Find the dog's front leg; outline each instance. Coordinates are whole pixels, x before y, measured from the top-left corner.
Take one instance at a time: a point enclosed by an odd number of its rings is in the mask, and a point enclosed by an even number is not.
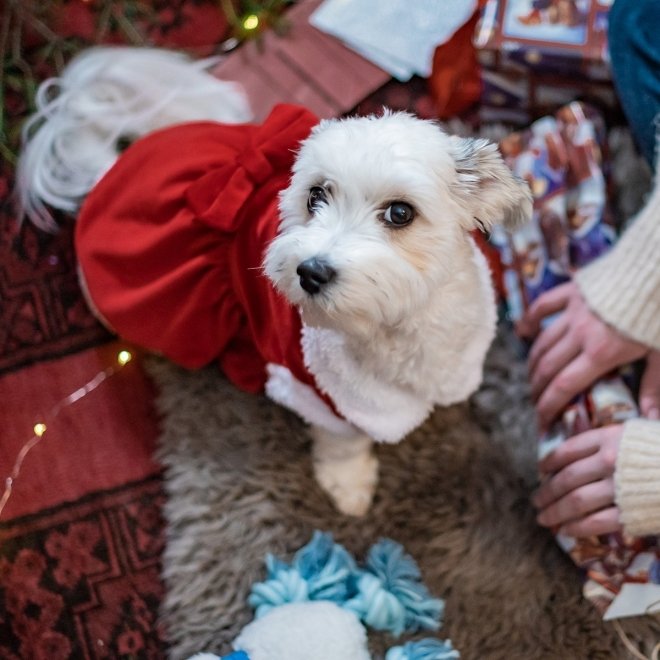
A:
[[[358,431],[350,435],[339,435],[313,425],[311,429],[313,441],[312,455],[315,475],[319,484],[331,497],[338,509],[343,513],[354,516],[363,516],[369,508],[377,482],[378,462],[372,451],[373,441],[366,435]]]

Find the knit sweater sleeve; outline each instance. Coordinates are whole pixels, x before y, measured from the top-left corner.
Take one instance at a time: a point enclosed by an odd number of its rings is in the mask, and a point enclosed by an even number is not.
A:
[[[657,176],[654,188],[645,206],[610,252],[577,273],[575,279],[589,307],[605,321],[629,337],[657,350],[660,349],[660,177]],[[636,418],[625,423],[615,471],[616,503],[620,510],[621,520],[627,533],[634,535],[660,534],[660,422]]]
[[[616,503],[620,510],[621,521],[627,533],[638,536],[660,534],[660,421],[653,421],[645,419],[634,419],[626,422],[619,450],[615,475]]]
[[[605,321],[629,337],[656,349],[660,349],[660,178],[659,176],[647,203],[611,251],[577,273],[575,279],[589,307]]]

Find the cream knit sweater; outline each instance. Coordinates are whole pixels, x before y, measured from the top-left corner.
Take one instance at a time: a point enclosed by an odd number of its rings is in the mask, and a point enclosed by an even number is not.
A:
[[[647,203],[611,251],[578,273],[575,279],[590,308],[604,320],[626,335],[655,349],[660,350],[660,175],[658,175]],[[660,421],[638,419],[626,422],[618,457],[615,475],[616,491],[616,502],[621,512],[621,519],[627,532],[634,535],[660,534]]]

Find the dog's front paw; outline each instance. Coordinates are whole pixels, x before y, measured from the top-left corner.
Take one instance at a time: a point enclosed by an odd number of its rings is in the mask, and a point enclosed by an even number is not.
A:
[[[341,460],[318,459],[314,461],[314,470],[316,478],[321,487],[329,494],[337,508],[344,514],[352,516],[362,516],[366,514],[370,506],[377,482],[378,466],[378,460],[370,451]]]

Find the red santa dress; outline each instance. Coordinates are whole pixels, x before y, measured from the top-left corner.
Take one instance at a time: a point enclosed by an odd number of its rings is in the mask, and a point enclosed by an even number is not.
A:
[[[182,124],[155,132],[133,143],[96,185],[83,204],[77,223],[75,242],[81,272],[91,302],[101,316],[122,338],[165,356],[184,367],[195,368],[217,361],[234,385],[250,392],[262,391],[268,379],[268,365],[278,365],[298,383],[313,389],[328,405],[329,401],[318,391],[313,375],[305,368],[301,347],[301,320],[298,312],[275,290],[261,268],[265,249],[276,234],[279,222],[278,194],[287,184],[297,148],[319,120],[304,108],[282,105],[275,108],[263,125],[228,125],[211,122]]]

